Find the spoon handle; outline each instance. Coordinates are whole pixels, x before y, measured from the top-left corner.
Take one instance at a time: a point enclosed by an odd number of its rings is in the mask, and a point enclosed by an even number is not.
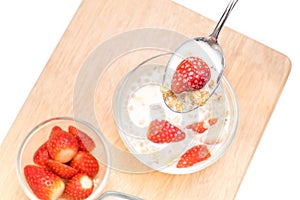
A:
[[[211,32],[210,38],[216,42],[218,38],[220,32],[230,13],[234,7],[235,5],[238,1],[239,0],[231,0],[226,8],[226,9],[223,14],[216,26],[212,33]]]

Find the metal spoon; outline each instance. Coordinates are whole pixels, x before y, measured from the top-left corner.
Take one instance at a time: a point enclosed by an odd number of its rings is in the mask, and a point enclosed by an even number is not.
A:
[[[165,102],[168,107],[172,110],[179,113],[185,113],[194,110],[205,103],[214,92],[219,85],[224,72],[225,65],[225,61],[223,52],[220,45],[218,43],[218,37],[221,30],[225,22],[238,0],[231,0],[223,14],[212,33],[206,37],[198,37],[187,41],[182,44],[175,52],[172,56],[167,65],[165,71],[162,90]],[[170,88],[171,87],[172,79],[177,67],[182,60],[191,56],[198,57],[205,61],[208,65],[210,69],[211,73],[211,77],[208,83],[201,89],[196,91],[190,92],[185,92],[178,94],[173,93]]]

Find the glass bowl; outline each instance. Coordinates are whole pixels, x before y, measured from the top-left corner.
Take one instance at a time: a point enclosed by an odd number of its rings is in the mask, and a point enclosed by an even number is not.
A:
[[[109,174],[110,168],[110,154],[105,140],[102,134],[90,124],[86,122],[81,120],[68,117],[57,117],[55,118],[49,119],[39,124],[30,131],[21,145],[18,152],[17,161],[17,176],[20,184],[24,192],[29,199],[38,199],[31,190],[24,176],[24,167],[29,164],[35,165],[33,161],[33,156],[35,152],[49,137],[51,130],[54,126],[60,126],[64,130],[68,130],[68,126],[71,125],[76,127],[87,134],[92,138],[96,145],[94,149],[90,153],[98,160],[99,166],[99,170],[98,174],[94,178],[94,190],[92,194],[87,198],[93,200],[99,197],[103,189],[106,184]]]
[[[164,102],[161,90],[165,67],[172,54],[166,53],[151,58],[142,63],[128,73],[123,80],[120,81],[118,86],[114,93],[113,100],[113,113],[119,134],[128,150],[141,162],[152,169],[171,174],[186,174],[199,171],[209,166],[217,161],[224,153],[228,148],[234,137],[238,123],[238,116],[239,116],[237,99],[235,95],[234,91],[226,77],[223,77],[220,85],[212,97],[202,106],[188,113],[178,113],[169,109]],[[147,137],[148,128],[151,121],[156,120],[167,120],[185,132],[187,136],[182,141],[163,144],[152,143]],[[211,155],[208,159],[197,163],[190,167],[180,168],[176,166],[181,156],[189,149],[196,145],[206,145]],[[187,125],[203,121],[207,129],[204,133],[198,134],[187,128]],[[218,121],[213,125],[206,125],[210,119],[215,119]]]
[[[103,193],[97,200],[144,200],[140,198],[132,195],[120,192],[114,191],[107,191]]]

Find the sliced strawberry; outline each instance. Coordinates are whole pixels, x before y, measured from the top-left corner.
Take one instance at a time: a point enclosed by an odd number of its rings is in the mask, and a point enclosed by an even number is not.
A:
[[[193,91],[198,90],[202,88],[206,85],[209,80],[211,76],[210,68],[209,67],[201,58],[195,57],[188,57],[183,60],[177,67],[172,79],[171,88],[172,91],[177,94],[188,91]]]
[[[35,163],[42,166],[46,166],[46,164],[48,160],[50,157],[50,156],[48,152],[47,146],[47,142],[44,143],[44,144],[40,146],[34,154],[33,159],[34,163]]]
[[[44,167],[37,166],[33,165],[26,165],[24,169],[24,173],[26,180],[32,191],[39,199],[45,200],[56,199],[60,197],[63,193],[65,188],[65,185],[61,178],[56,175],[48,170]]]
[[[79,151],[73,159],[70,164],[70,166],[80,171],[81,172],[85,173],[91,177],[92,178],[98,173],[99,169],[99,165],[97,160],[93,155],[88,152],[84,151]]]
[[[211,118],[213,119],[209,119],[208,121],[210,125],[211,126],[217,123],[218,119],[219,118]]]
[[[177,127],[172,124],[166,120],[153,120],[150,124],[148,129],[147,138],[151,141],[155,143],[164,143],[177,142],[183,140],[185,137],[185,133]]]
[[[51,158],[60,162],[63,163],[69,162],[76,154],[78,151],[78,143],[76,138],[70,133],[56,127],[54,127],[50,135],[49,139],[47,143],[47,148]]]
[[[188,129],[191,129],[197,133],[200,134],[206,131],[207,129],[204,124],[205,124],[204,121],[199,121],[201,122],[196,122],[185,127]]]
[[[78,173],[78,170],[72,167],[67,165],[51,159],[49,159],[47,163],[47,167],[54,173],[60,177],[62,178],[69,179]]]
[[[196,122],[191,124],[185,127],[188,129],[191,129],[197,133],[200,134],[204,132],[208,129],[208,126],[204,124],[206,123],[203,121],[199,121],[201,122]],[[217,122],[217,118],[212,118],[214,119],[210,119],[209,122],[208,120],[209,126],[211,126]]]
[[[87,134],[73,126],[69,126],[68,131],[73,134],[76,138],[78,142],[79,148],[79,150],[88,151],[92,151],[95,147],[95,143],[92,139],[92,138],[87,135]]]
[[[195,164],[205,160],[212,156],[211,155],[208,149],[205,145],[197,145],[188,150],[183,154],[178,162],[176,167],[179,168],[184,168],[192,166]]]
[[[90,196],[93,191],[94,185],[93,181],[88,175],[83,173],[79,173],[69,180],[65,188],[64,194],[63,196],[69,199],[76,200],[84,199]]]

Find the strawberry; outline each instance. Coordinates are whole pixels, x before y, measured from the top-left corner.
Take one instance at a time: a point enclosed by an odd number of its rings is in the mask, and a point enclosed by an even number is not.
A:
[[[206,126],[204,121],[199,121],[201,122],[196,122],[191,124],[185,127],[188,129],[191,129],[197,133],[200,134],[204,132],[209,128]],[[208,122],[210,126],[211,126],[217,122],[217,118],[212,118],[214,119],[209,119]]]
[[[171,90],[176,94],[183,93],[181,92],[193,91],[198,90],[204,87],[209,80],[211,76],[211,74],[209,66],[201,59],[197,57],[188,57],[183,60],[178,66],[173,76],[171,86]]]
[[[189,167],[195,164],[205,160],[209,158],[211,155],[208,149],[205,145],[198,145],[193,147],[188,150],[183,154],[178,162],[176,167],[179,168],[184,168]]]
[[[78,143],[76,138],[70,133],[56,127],[54,127],[51,132],[49,139],[47,143],[47,148],[51,158],[60,162],[64,163],[68,162],[75,156],[78,151]]]
[[[44,143],[44,144],[40,146],[34,154],[33,159],[34,163],[35,163],[42,166],[46,166],[46,164],[48,160],[50,157],[50,156],[48,152],[47,146],[47,142]]]
[[[93,155],[88,152],[84,151],[79,151],[70,163],[70,166],[80,171],[81,172],[85,173],[92,178],[98,173],[99,169],[99,165],[97,160]]]
[[[62,178],[68,179],[72,177],[78,173],[78,170],[73,168],[73,167],[67,165],[51,159],[50,158],[47,162],[47,166],[51,171],[57,175]]]
[[[83,173],[79,173],[69,180],[67,184],[66,185],[65,190],[63,196],[69,199],[76,200],[84,199],[90,196],[93,191],[94,185],[93,181],[88,175]]]
[[[44,167],[37,166],[33,165],[26,165],[24,169],[24,173],[26,180],[32,191],[39,199],[45,200],[56,199],[62,195],[64,191],[65,187],[65,185],[61,178],[51,172]]]
[[[183,140],[185,137],[185,133],[175,126],[166,120],[153,120],[150,124],[148,129],[147,138],[151,141],[155,143],[164,143],[177,142]]]
[[[73,134],[76,138],[78,142],[79,150],[88,151],[92,151],[95,147],[95,143],[87,134],[73,126],[69,126],[68,131]]]

